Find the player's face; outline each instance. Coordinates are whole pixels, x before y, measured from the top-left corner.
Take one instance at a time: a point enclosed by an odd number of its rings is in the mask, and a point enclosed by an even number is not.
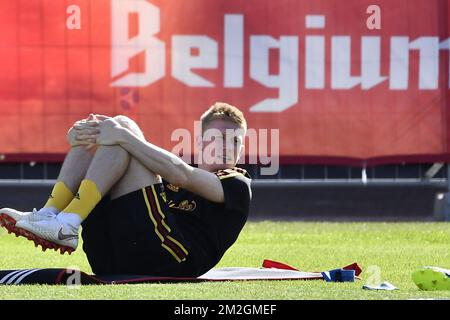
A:
[[[202,151],[202,161],[206,166],[209,171],[215,171],[221,169],[231,168],[235,166],[239,159],[243,151],[244,147],[243,143],[245,134],[244,130],[237,125],[231,122],[222,120],[213,120],[207,127],[203,128]]]

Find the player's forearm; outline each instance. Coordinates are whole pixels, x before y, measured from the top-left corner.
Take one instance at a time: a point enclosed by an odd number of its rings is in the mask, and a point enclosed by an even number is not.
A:
[[[120,140],[120,145],[143,164],[148,169],[162,176],[166,180],[175,185],[181,186],[185,185],[191,172],[194,169],[186,163],[180,158],[166,150],[163,149],[148,142],[140,139],[129,131],[125,129]]]

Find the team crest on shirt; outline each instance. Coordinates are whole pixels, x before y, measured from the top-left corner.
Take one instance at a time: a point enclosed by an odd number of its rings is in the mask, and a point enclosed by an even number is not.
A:
[[[179,187],[169,183],[169,184],[166,185],[167,188],[174,192],[178,192],[179,191]]]
[[[181,201],[177,204],[175,201],[171,200],[168,203],[169,207],[175,209],[186,211],[193,211],[196,209],[197,205],[195,201],[183,200]]]

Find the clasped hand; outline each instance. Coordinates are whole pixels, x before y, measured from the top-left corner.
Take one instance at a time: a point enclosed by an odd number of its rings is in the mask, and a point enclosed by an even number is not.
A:
[[[85,145],[87,150],[99,145],[115,145],[119,144],[120,137],[123,129],[119,123],[112,117],[91,114],[88,118],[75,122],[68,133],[68,140],[71,146]]]

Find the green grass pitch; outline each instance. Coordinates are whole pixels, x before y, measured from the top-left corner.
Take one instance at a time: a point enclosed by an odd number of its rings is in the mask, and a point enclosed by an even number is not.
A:
[[[327,283],[323,281],[250,281],[206,283],[172,284],[150,284],[99,286],[82,286],[74,289],[64,286],[0,286],[0,298],[5,299],[191,299],[197,300],[212,299],[242,300],[267,299],[281,300],[290,299],[434,299],[450,299],[450,291],[420,291],[411,280],[411,273],[417,268],[424,266],[438,266],[450,269],[450,223],[320,223],[298,222],[248,222],[237,242],[226,254],[217,267],[260,267],[263,259],[271,259],[286,263],[305,271],[321,271],[337,268],[357,261],[363,269],[362,280],[352,283]],[[23,238],[18,238],[9,234],[2,228],[0,232],[0,269],[12,269],[53,267],[62,268],[75,266],[86,272],[91,273],[89,265],[81,247],[71,256],[63,256],[53,251],[44,253],[34,248],[32,243]],[[396,291],[363,291],[362,286],[367,283],[372,283],[379,280],[389,282],[401,289]]]

